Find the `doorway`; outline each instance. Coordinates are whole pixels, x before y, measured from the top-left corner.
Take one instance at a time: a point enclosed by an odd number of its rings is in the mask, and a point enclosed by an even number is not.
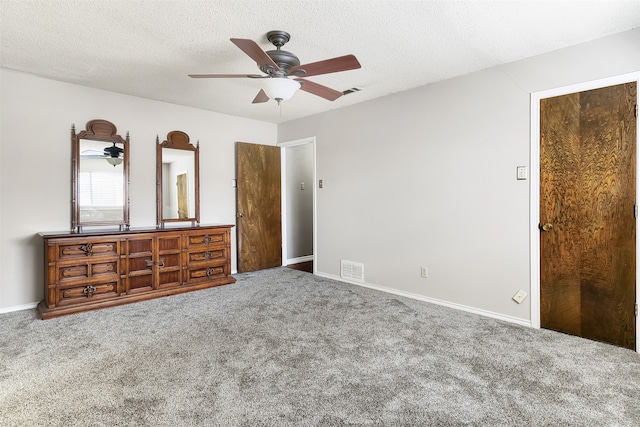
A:
[[[246,272],[286,265],[298,264],[302,270],[316,272],[316,231],[315,138],[312,137],[271,146],[237,142],[236,147],[236,163],[237,243],[237,256],[238,272]],[[304,153],[303,157],[299,156],[297,163],[304,162],[295,166],[292,170],[305,169],[305,174],[287,173],[287,160],[291,158],[296,159],[293,153]],[[298,193],[298,200],[303,193],[304,203],[297,203],[295,193]]]
[[[638,244],[635,238],[637,219],[633,216],[637,197],[637,119],[633,112],[637,99],[638,73],[535,94],[532,98],[531,181],[531,222],[532,290],[531,307],[532,327],[542,327],[635,349],[638,335],[634,306],[638,298],[635,284],[637,280],[636,255]]]
[[[315,262],[316,246],[316,205],[315,136],[303,139],[279,143],[282,155],[282,219],[283,265],[309,272],[315,272],[317,267]]]

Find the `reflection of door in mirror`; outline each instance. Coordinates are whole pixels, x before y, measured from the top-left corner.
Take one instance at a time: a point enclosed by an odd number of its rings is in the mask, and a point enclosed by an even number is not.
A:
[[[78,196],[79,218],[81,223],[110,222],[115,223],[124,221],[124,169],[121,156],[113,147],[123,150],[123,144],[80,139],[79,143]],[[108,151],[114,151],[114,156],[110,155]]]
[[[165,223],[190,221],[193,226],[200,223],[199,168],[199,142],[194,146],[189,141],[189,136],[184,132],[175,130],[167,133],[167,139],[161,143],[156,137],[156,151],[157,201],[156,205],[157,215],[157,227],[164,228]]]
[[[194,159],[195,153],[191,151],[163,148],[162,155],[163,199],[163,219],[186,219],[194,217],[195,207],[195,181]]]
[[[187,173],[184,173],[177,176],[177,184],[178,212],[178,218],[182,219],[189,218],[188,205],[188,190]]]

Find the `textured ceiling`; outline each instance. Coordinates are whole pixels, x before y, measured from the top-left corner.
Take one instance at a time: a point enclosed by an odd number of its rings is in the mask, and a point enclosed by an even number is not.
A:
[[[640,26],[640,0],[622,1],[381,1],[377,0],[355,1],[321,0],[274,1],[246,0],[184,1],[0,0],[2,43],[0,66],[56,80],[249,118],[277,123],[345,106],[624,31]],[[265,38],[269,30],[285,30],[291,34],[291,41],[283,48],[296,54],[303,64],[353,53],[363,65],[361,69],[308,78],[313,81],[341,91],[354,87],[363,89],[332,102],[301,91],[280,107],[274,102],[250,104],[259,90],[260,81],[249,79],[191,79],[189,73],[259,73],[255,63],[230,41],[231,37],[254,39],[265,51],[274,48]]]

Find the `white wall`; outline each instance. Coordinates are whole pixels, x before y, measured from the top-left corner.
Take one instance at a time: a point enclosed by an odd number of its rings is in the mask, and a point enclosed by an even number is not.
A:
[[[315,136],[317,175],[325,184],[317,193],[317,270],[322,275],[339,276],[341,259],[364,263],[367,284],[527,324],[531,318],[529,301],[519,305],[510,299],[520,289],[530,292],[530,265],[529,216],[531,207],[529,201],[529,181],[516,181],[516,166],[529,165],[530,135],[530,93],[538,91],[640,70],[640,28],[574,47],[524,60],[318,115],[281,124],[278,128],[278,141],[285,141]],[[429,278],[420,278],[421,265],[429,268]]]
[[[82,131],[89,120],[100,118],[114,122],[123,138],[128,130],[131,138],[130,175],[131,227],[156,226],[155,148],[156,134],[164,141],[168,132],[178,130],[186,132],[194,143],[200,140],[201,219],[202,224],[218,223],[235,224],[235,192],[230,182],[235,177],[234,161],[236,140],[272,145],[276,142],[277,127],[273,124],[251,120],[48,80],[26,74],[0,69],[1,105],[0,160],[0,311],[38,302],[43,298],[43,248],[37,232],[65,231],[71,228],[70,186],[71,164],[70,128],[73,123]],[[232,268],[235,269],[235,243],[232,243]]]

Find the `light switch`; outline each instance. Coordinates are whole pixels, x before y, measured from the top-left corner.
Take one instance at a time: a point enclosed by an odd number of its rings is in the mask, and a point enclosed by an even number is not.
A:
[[[301,182],[300,189],[303,190],[305,189],[305,185],[304,182]]]
[[[321,178],[319,181],[319,188],[323,188],[323,181]]]
[[[527,180],[528,178],[527,171],[527,167],[525,166],[518,166],[517,169],[517,180]]]

